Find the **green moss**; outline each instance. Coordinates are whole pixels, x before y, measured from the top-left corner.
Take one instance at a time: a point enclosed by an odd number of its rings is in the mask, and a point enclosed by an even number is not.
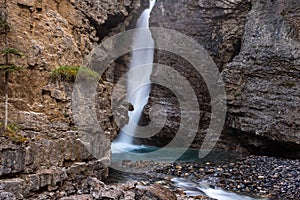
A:
[[[51,73],[51,78],[55,80],[65,81],[70,82],[74,81],[78,72],[80,67],[78,66],[59,66],[58,68],[54,69]]]
[[[8,137],[12,142],[20,144],[25,142],[29,139],[25,137],[19,133],[7,131],[3,134]]]
[[[95,79],[103,81],[102,80],[102,79],[100,75],[96,71],[92,70],[89,68],[85,67],[81,67],[80,70],[80,74],[81,76],[79,77],[89,80],[93,80]]]
[[[296,86],[296,82],[294,81],[282,81],[284,82],[280,83],[280,86],[289,87],[289,88],[294,87]]]
[[[7,128],[4,133],[4,136],[8,137],[12,142],[18,143],[20,143],[18,144],[23,143],[29,139],[23,136],[23,135],[19,133],[20,131],[20,127],[18,125],[11,123],[7,125]],[[0,123],[0,128],[3,129],[3,123]]]
[[[98,80],[102,78],[101,77],[97,72],[86,67],[76,66],[59,66],[51,72],[51,77],[53,80],[57,80],[69,82],[74,82],[79,71],[80,69],[80,72],[81,78],[89,80],[98,79]]]

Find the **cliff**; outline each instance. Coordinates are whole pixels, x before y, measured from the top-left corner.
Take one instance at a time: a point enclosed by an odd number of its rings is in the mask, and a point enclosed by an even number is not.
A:
[[[156,6],[150,20],[151,25],[172,29],[191,37],[206,49],[208,53],[214,60],[221,72],[226,63],[229,63],[239,52],[242,38],[246,21],[246,17],[251,8],[250,2],[246,1],[194,1],[190,0],[186,1],[178,1],[162,0],[157,2]],[[199,129],[192,145],[194,147],[199,148],[204,140],[211,117],[211,100],[207,86],[203,78],[188,61],[181,58],[180,55],[175,55],[169,52],[157,50],[155,61],[172,67],[181,73],[193,88],[197,97],[198,101],[192,104],[199,104],[200,114]],[[176,97],[171,91],[154,84],[150,99],[150,104],[159,104],[166,108],[166,116],[167,120],[166,125],[159,133],[150,139],[145,141],[154,144],[159,140],[159,145],[164,145],[172,139],[181,125],[180,114],[180,106]],[[193,130],[187,125],[184,129],[187,135]],[[182,83],[174,81],[174,85]],[[166,138],[165,140],[157,139],[161,137]],[[160,115],[159,111],[156,115]]]
[[[175,1],[162,0],[157,3],[150,21],[152,26],[156,26],[173,29],[190,36],[205,48],[214,60],[224,79],[227,96],[227,118],[223,132],[216,146],[218,148],[236,151],[277,156],[299,157],[299,45],[299,17],[298,13],[300,6],[297,1],[261,1],[257,0],[249,1],[236,0],[230,1]],[[201,118],[199,122],[199,129],[192,146],[199,148],[206,134],[211,115],[211,99],[206,85],[203,79],[188,62],[178,56],[168,52],[157,50],[155,61],[172,67],[179,71],[189,82],[197,95]],[[142,139],[143,142],[159,145],[164,145],[173,139],[181,124],[180,117],[180,106],[175,95],[171,91],[154,84],[150,99],[150,105],[157,104],[165,107],[167,122],[163,129],[156,135],[149,139]],[[185,126],[186,134],[190,133],[189,126]],[[158,112],[153,114],[158,116],[162,113]],[[172,84],[181,84],[179,81]]]
[[[231,62],[227,64],[223,72],[228,94],[228,126],[230,126],[234,135],[238,134],[243,135],[245,139],[244,144],[255,151],[266,152],[272,155],[288,155],[292,157],[299,157],[300,131],[299,127],[300,117],[299,107],[300,101],[300,72],[300,56],[299,52],[300,46],[299,18],[300,3],[297,1],[253,1],[251,11],[248,15],[240,53]]]
[[[61,1],[1,0],[1,20],[6,21],[10,28],[7,34],[7,41],[6,43],[5,31],[1,31],[1,40],[0,47],[3,51],[6,45],[23,52],[24,58],[9,57],[9,62],[23,67],[23,70],[11,72],[9,76],[8,92],[9,98],[9,124],[15,124],[21,128],[19,135],[1,136],[0,141],[0,199],[28,199],[63,198],[71,195],[91,193],[91,184],[95,184],[95,180],[87,178],[94,177],[101,180],[108,175],[108,165],[111,157],[110,144],[106,144],[100,158],[95,159],[79,139],[81,134],[76,128],[72,117],[71,102],[73,83],[50,79],[51,71],[60,66],[75,66],[82,65],[83,61],[90,51],[106,37],[111,34],[124,30],[132,16],[140,7],[140,1],[123,1],[65,0]],[[104,112],[100,110],[110,108],[111,83],[103,82],[98,87],[99,98],[103,98],[98,113],[108,139],[114,138],[117,133],[118,128],[110,119],[112,115],[111,111]],[[2,123],[4,116],[4,72],[0,71],[0,78],[0,117]],[[1,57],[0,62],[4,64],[5,58]]]

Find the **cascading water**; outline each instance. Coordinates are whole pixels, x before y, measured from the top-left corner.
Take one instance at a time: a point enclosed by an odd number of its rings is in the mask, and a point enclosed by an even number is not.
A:
[[[269,200],[266,198],[253,198],[248,196],[242,195],[237,194],[232,192],[228,192],[219,188],[213,188],[209,186],[206,182],[201,182],[197,183],[181,178],[173,178],[172,181],[175,185],[176,186],[183,189],[188,196],[192,196],[205,195],[211,198],[219,200]]]
[[[152,72],[154,52],[154,43],[149,26],[149,20],[151,12],[155,4],[156,0],[149,0],[150,4],[148,9],[144,10],[137,22],[133,40],[131,57],[128,75],[127,76],[127,94],[129,103],[133,104],[134,110],[129,112],[128,111],[129,120],[128,124],[122,128],[116,140],[112,144],[112,151],[115,157],[111,160],[115,167],[123,164],[119,161],[128,160],[134,161],[153,159],[153,155],[160,161],[163,162],[173,160],[172,154],[169,152],[175,152],[174,157],[176,157],[177,148],[163,149],[166,151],[157,151],[158,154],[151,154],[147,158],[147,151],[152,152],[156,152],[156,147],[137,146],[133,144],[133,136],[136,131],[140,119],[145,105],[147,104],[151,87],[150,77]],[[194,182],[187,179],[177,178],[173,178],[172,181],[175,187],[183,189],[187,196],[194,196],[203,195],[220,200],[262,200],[264,199],[242,195],[212,187],[206,182]],[[134,157],[131,156],[134,154],[128,154],[128,150],[135,153]],[[139,47],[145,47],[149,47],[146,49],[139,49]],[[195,158],[191,158],[193,162],[197,162]],[[190,151],[188,155],[193,155]],[[198,150],[196,150],[198,159]],[[128,174],[125,175],[126,179]]]
[[[153,66],[154,48],[154,42],[152,38],[151,32],[149,28],[149,20],[151,12],[155,4],[156,0],[150,0],[149,8],[144,10],[137,22],[132,45],[133,52],[132,52],[128,75],[127,78],[127,93],[129,101],[133,106],[135,110],[128,112],[129,120],[127,125],[122,128],[117,139],[113,144],[113,151],[115,147],[124,149],[132,145],[133,137],[129,135],[134,135],[135,131],[137,127],[143,111],[145,105],[147,104],[151,87],[150,75],[151,75]],[[149,48],[145,49],[141,49],[137,50],[140,46],[148,46]]]

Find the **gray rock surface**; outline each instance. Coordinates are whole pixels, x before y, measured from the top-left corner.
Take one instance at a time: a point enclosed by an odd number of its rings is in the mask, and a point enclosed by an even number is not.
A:
[[[299,152],[300,146],[300,114],[299,110],[300,100],[300,44],[299,19],[300,3],[297,1],[253,1],[251,13],[247,16],[247,21],[242,42],[241,52],[234,58],[233,62],[227,64],[223,72],[228,96],[228,125],[236,131],[240,131],[246,137],[261,138],[260,143],[253,141],[253,145],[259,148],[265,148],[269,141],[286,144],[281,146],[296,145],[292,151]],[[270,151],[276,151],[275,145]]]
[[[251,8],[250,1],[225,1],[221,0],[217,1],[177,1],[163,0],[157,2],[150,19],[150,25],[172,29],[191,37],[204,47],[213,58],[220,71],[223,69],[224,65],[232,60],[234,56],[239,53],[240,47],[246,21],[246,17]],[[155,61],[169,66],[180,72],[190,84],[193,88],[198,98],[198,102],[191,102],[191,104],[198,104],[200,109],[200,117],[198,133],[192,145],[194,147],[199,148],[206,134],[211,115],[211,101],[207,86],[202,77],[203,74],[199,74],[192,65],[180,57],[182,55],[175,55],[165,51],[158,51],[156,53]],[[154,119],[162,115],[167,119],[166,123],[163,129],[150,139],[145,139],[137,140],[137,142],[144,142],[157,145],[166,145],[176,134],[181,124],[180,106],[176,96],[167,88],[162,87],[158,85],[154,85],[151,92],[149,105],[145,108],[145,113],[149,113],[149,109],[152,105],[157,104],[165,108],[166,112],[160,110],[153,113]],[[184,126],[186,136],[193,131],[189,126]],[[179,86],[183,83],[175,80],[170,84]],[[155,76],[161,72],[155,70],[152,75]],[[147,124],[147,115],[144,120]],[[190,116],[194,115],[191,111]]]
[[[282,156],[299,157],[299,139],[300,135],[299,122],[299,51],[299,12],[300,6],[298,2],[291,0],[261,1],[257,0],[249,1],[226,1],[222,0],[214,1],[205,0],[197,1],[172,1],[164,0],[157,2],[150,19],[151,25],[173,29],[192,37],[204,47],[214,59],[224,79],[227,93],[228,109],[227,119],[222,136],[216,147],[229,150]],[[199,74],[197,74],[191,65],[178,56],[157,50],[155,61],[172,67],[177,70],[188,79],[196,92],[201,112],[201,116],[198,133],[192,145],[194,147],[200,147],[207,130],[210,119],[211,106],[209,94],[205,83]],[[167,121],[163,129],[150,139],[137,139],[137,143],[146,143],[158,145],[165,145],[174,138],[181,123],[180,114],[180,107],[176,97],[166,88],[154,84],[149,104],[145,109],[144,123],[147,124],[149,110],[152,105],[157,104],[163,106],[167,112],[160,111],[154,112],[154,118],[159,118],[160,115],[166,117]],[[185,127],[186,133],[192,132],[189,127]],[[153,71],[154,76],[158,72]],[[174,85],[182,83],[174,82]]]

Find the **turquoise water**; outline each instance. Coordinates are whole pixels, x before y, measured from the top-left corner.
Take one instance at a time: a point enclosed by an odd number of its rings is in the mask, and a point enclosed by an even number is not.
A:
[[[198,157],[199,151],[198,149],[194,149],[190,148],[185,151],[185,149],[177,148],[162,148],[151,146],[145,146],[141,145],[141,146],[130,145],[124,146],[121,148],[115,147],[117,146],[112,145],[112,162],[116,162],[124,160],[137,161],[142,160],[164,162],[191,162],[200,163],[207,162],[220,163],[224,163],[228,162],[235,161],[244,157],[242,154],[238,154],[233,152],[228,152],[221,150],[220,151],[216,150],[210,152],[205,158],[201,159]]]
[[[149,146],[142,146],[128,145],[124,144],[121,149],[118,146],[112,145],[113,154],[112,155],[112,165],[113,167],[110,171],[110,180],[107,181],[113,183],[120,182],[124,182],[133,180],[138,181],[148,181],[150,185],[159,180],[163,180],[168,182],[176,188],[181,188],[189,196],[205,195],[212,198],[222,200],[250,200],[261,199],[259,198],[254,198],[246,195],[242,195],[223,190],[220,188],[213,188],[209,186],[212,184],[205,182],[193,182],[187,179],[181,178],[173,178],[169,180],[162,177],[155,177],[155,173],[147,174],[147,168],[143,168],[143,173],[134,173],[138,171],[138,169],[131,168],[128,172],[122,170],[118,171],[119,166],[115,168],[118,164],[122,166],[122,161],[126,161],[128,163],[137,163],[140,161],[152,161],[160,163],[168,162],[169,163],[175,162],[204,163],[210,162],[215,164],[230,163],[245,157],[244,155],[238,154],[233,152],[219,151],[211,151],[205,158],[201,159],[198,157],[199,151],[198,149],[188,149],[177,159],[179,153],[183,152],[183,149],[177,148],[172,148],[172,149]],[[151,171],[151,167],[150,164],[148,170]],[[150,163],[146,163],[146,165]]]

